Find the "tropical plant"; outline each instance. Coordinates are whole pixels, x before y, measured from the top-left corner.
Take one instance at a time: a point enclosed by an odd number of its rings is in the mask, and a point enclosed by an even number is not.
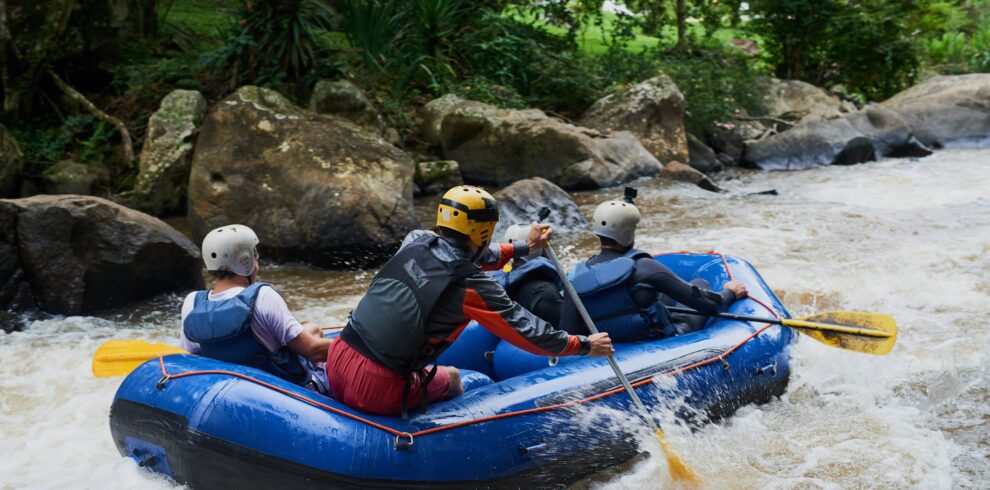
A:
[[[320,64],[322,48],[321,37],[331,26],[335,13],[329,5],[322,0],[242,0],[237,21],[228,28],[223,45],[208,57],[208,62],[227,72],[232,88],[242,83],[277,84],[283,80],[300,80],[308,70]]]
[[[834,0],[755,0],[750,4],[754,17],[750,27],[763,38],[766,55],[778,77],[804,80],[820,86],[842,85],[870,100],[882,99],[892,95],[912,82],[917,75],[922,53],[912,23],[920,9],[918,0],[866,0],[862,1]]]

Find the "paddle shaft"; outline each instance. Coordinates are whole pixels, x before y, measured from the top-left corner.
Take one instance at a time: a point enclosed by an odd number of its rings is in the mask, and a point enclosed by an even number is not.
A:
[[[573,287],[558,259],[551,245],[548,242],[545,249],[561,280],[565,290],[575,306],[587,327],[592,334],[597,334],[598,330]],[[660,430],[651,417],[649,412],[636,393],[626,377],[623,373],[612,355],[606,356],[609,364],[617,377],[641,413],[641,415],[648,424],[655,430]]]
[[[666,307],[670,312],[694,315],[715,317],[724,319],[759,322],[775,324],[793,328],[800,328],[849,334],[869,337],[886,338],[892,336],[887,332],[873,329],[832,324],[811,322],[804,321],[797,319],[781,319],[723,313],[706,313],[682,307]]]

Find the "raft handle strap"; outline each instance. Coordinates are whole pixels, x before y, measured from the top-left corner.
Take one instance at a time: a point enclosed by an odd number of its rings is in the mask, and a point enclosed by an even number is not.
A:
[[[393,441],[396,450],[406,451],[411,450],[414,444],[414,439],[412,434],[406,433],[402,433],[396,435]],[[405,438],[409,440],[403,439]]]
[[[171,379],[171,375],[166,373],[159,380],[155,385],[156,389],[160,391],[164,389],[166,383]]]

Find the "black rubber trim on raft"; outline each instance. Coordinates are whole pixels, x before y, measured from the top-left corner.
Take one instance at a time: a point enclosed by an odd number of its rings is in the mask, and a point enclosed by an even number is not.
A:
[[[278,458],[189,429],[185,418],[148,405],[117,398],[111,408],[110,423],[114,441],[122,455],[126,457],[124,439],[129,436],[161,446],[165,451],[176,482],[200,488],[272,489],[277,488],[402,489],[465,488],[559,488],[587,476],[625,462],[638,454],[634,440],[617,435],[610,444],[593,447],[576,454],[506,478],[496,480],[440,481],[423,482],[418,481],[368,480],[323,471]]]

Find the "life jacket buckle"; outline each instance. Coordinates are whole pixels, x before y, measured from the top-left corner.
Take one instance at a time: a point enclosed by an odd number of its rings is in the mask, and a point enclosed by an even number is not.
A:
[[[411,450],[414,444],[414,439],[412,435],[408,433],[402,433],[396,435],[393,441],[396,450],[400,450],[405,451]]]

